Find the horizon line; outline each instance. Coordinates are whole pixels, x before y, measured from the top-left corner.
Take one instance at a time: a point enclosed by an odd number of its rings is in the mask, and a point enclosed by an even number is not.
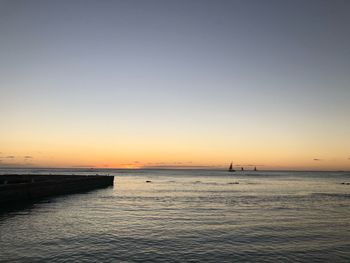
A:
[[[82,169],[87,170],[209,170],[226,171],[228,170],[223,168],[212,166],[199,166],[175,167],[170,167],[172,166],[166,167],[167,166],[161,167],[135,167],[131,168],[123,167],[125,168],[117,167],[1,167],[0,165],[0,170],[5,169],[15,170],[16,169],[33,169],[42,170],[49,169],[76,170]],[[350,172],[350,170],[343,170],[339,169],[335,170],[319,170],[309,169],[311,170],[305,169],[260,169],[256,171],[252,170],[242,170],[244,171],[239,170],[236,172],[251,172],[249,171],[258,172],[313,172]]]

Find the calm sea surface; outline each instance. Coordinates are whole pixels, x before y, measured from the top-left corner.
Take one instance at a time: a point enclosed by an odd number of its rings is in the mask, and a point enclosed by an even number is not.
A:
[[[350,181],[350,173],[312,172],[238,172],[232,175],[225,171],[175,170],[144,170],[136,171],[110,170],[97,173],[115,175],[115,186],[79,194],[54,197],[13,209],[0,209],[0,262],[190,262],[350,262],[350,185],[340,184]],[[67,170],[56,170],[51,173],[73,173]],[[48,171],[37,170],[32,173],[44,173]],[[0,173],[8,172],[0,169]],[[80,170],[81,174],[88,173]]]

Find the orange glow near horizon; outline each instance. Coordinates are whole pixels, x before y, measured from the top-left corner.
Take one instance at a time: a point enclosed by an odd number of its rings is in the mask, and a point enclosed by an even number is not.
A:
[[[270,146],[268,151],[268,145],[261,142],[253,146],[247,143],[245,147],[238,143],[231,143],[228,148],[219,143],[208,145],[200,145],[195,142],[190,146],[189,143],[179,144],[178,142],[170,143],[151,141],[147,143],[134,140],[134,143],[118,142],[107,146],[100,143],[96,143],[87,145],[78,140],[64,143],[49,143],[45,146],[39,144],[46,140],[32,142],[23,140],[21,144],[16,145],[3,143],[6,147],[2,147],[0,167],[22,167],[93,168],[115,168],[136,169],[152,167],[189,168],[211,167],[225,169],[231,161],[238,167],[250,168],[256,166],[261,170],[335,170],[350,170],[350,158],[340,157],[333,152],[316,155],[311,151],[295,144],[293,150],[289,145],[281,146]]]
[[[0,167],[84,167],[107,168],[177,167],[216,167],[225,168],[232,160],[235,165],[247,167],[256,166],[260,169],[330,170],[350,170],[350,160],[348,154],[348,146],[342,139],[324,138],[316,139],[307,135],[302,136],[293,134],[269,133],[259,131],[259,136],[253,133],[245,133],[244,129],[223,133],[213,141],[213,131],[199,133],[196,129],[183,129],[176,132],[153,131],[141,135],[130,132],[117,133],[115,127],[109,127],[108,131],[87,130],[82,133],[81,129],[71,130],[58,127],[35,129],[25,129],[18,127],[8,134],[0,137],[1,152]]]

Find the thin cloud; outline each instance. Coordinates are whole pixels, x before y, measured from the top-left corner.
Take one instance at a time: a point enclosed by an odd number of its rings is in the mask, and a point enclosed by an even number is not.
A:
[[[146,165],[142,167],[146,169],[214,169],[218,168],[217,166],[195,165]]]
[[[237,164],[233,166],[237,166],[252,167],[259,167],[257,166],[261,167],[265,165],[262,164]]]
[[[24,156],[24,159],[32,159],[34,157],[30,156]]]
[[[75,168],[93,168],[97,166],[92,165],[74,165],[70,167]]]
[[[14,159],[16,157],[12,155],[8,156],[7,156],[4,158],[10,159]]]
[[[313,161],[322,161],[322,159],[314,158]]]
[[[192,161],[188,161],[190,162],[172,162],[168,163],[164,162],[149,162],[144,164],[147,165],[157,165],[155,166],[162,165],[167,165],[171,166],[175,165],[179,165],[192,164]]]
[[[4,162],[0,161],[0,168],[24,168],[33,167],[33,164],[29,163],[17,162],[10,163],[8,162]]]

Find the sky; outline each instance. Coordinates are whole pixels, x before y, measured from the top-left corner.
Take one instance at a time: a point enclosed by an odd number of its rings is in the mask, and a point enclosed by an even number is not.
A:
[[[227,167],[231,161],[237,166],[251,167],[256,166],[262,169],[350,170],[350,2],[338,0],[265,0],[219,1],[193,0],[63,1],[8,1],[0,0],[0,167],[102,167],[131,168],[154,167]]]

